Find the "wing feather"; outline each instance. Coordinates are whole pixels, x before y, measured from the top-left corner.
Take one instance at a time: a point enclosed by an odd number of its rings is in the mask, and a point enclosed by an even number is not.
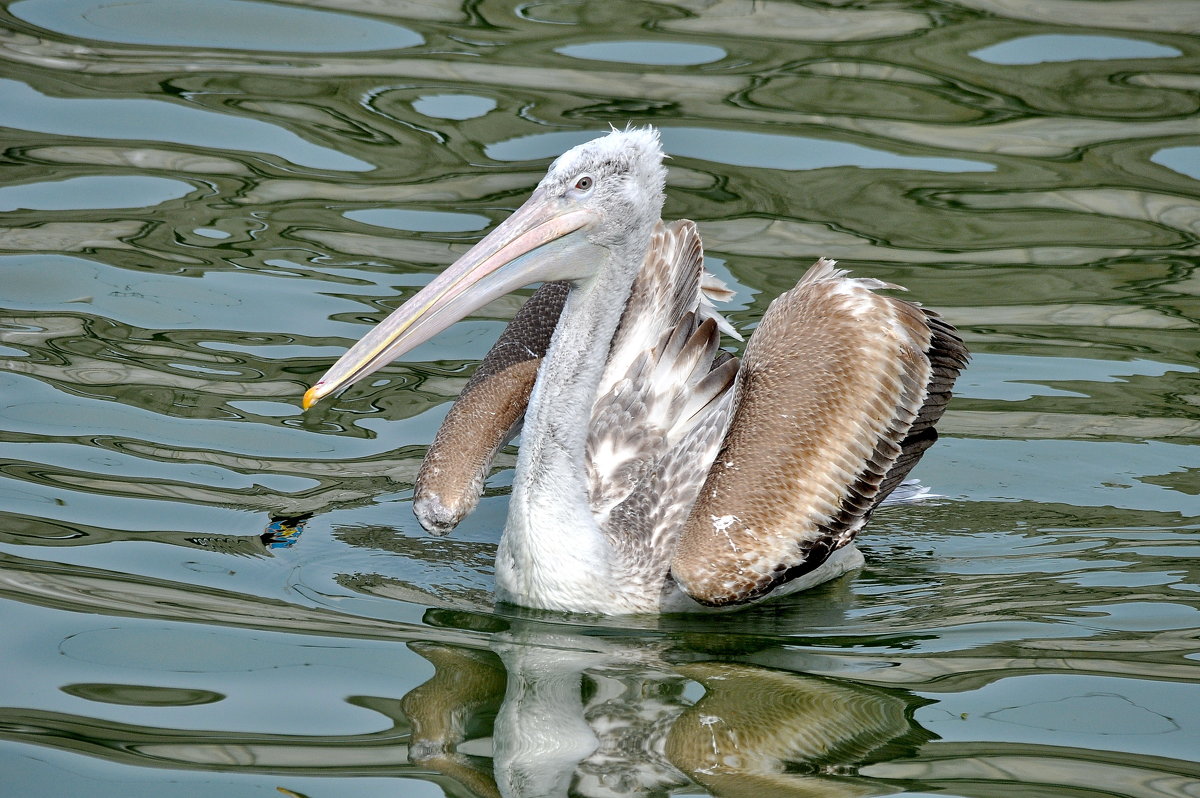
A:
[[[610,511],[630,497],[644,481],[651,479],[659,463],[714,412],[715,403],[730,389],[737,371],[737,359],[725,360],[714,369],[713,364],[720,336],[716,324],[711,318],[699,324],[690,312],[660,338],[659,345],[640,354],[623,378],[596,402],[587,443],[586,457],[592,510],[602,528],[606,527]],[[702,481],[706,463],[700,469]],[[626,530],[643,528],[637,525]]]
[[[930,331],[931,339],[927,354],[931,368],[931,377],[925,393],[925,400],[901,446],[901,453],[885,477],[880,488],[878,501],[882,501],[900,485],[927,449],[939,438],[935,426],[943,414],[951,397],[951,390],[958,375],[968,362],[969,354],[957,331],[932,311],[922,308]]]
[[[704,270],[702,243],[694,222],[682,220],[656,226],[644,261],[634,283],[612,343],[591,418],[587,452],[589,493],[593,510],[603,528],[611,509],[626,499],[686,430],[689,422],[722,388],[715,382],[700,384],[711,370],[719,336],[706,330],[700,338],[692,338],[709,321],[720,330],[729,326],[712,307],[709,296],[720,299],[731,294],[722,282]]]
[[[701,281],[704,273],[702,243],[694,224],[689,221],[677,221],[669,224],[659,223],[654,230],[643,264],[636,278],[611,345],[604,374],[596,396],[603,397],[617,381],[626,377],[637,359],[660,342],[661,337],[687,313],[695,310],[699,302]]]
[[[623,561],[631,580],[661,581],[671,547],[726,431],[732,412],[732,387],[737,373],[738,361],[718,351],[721,330],[732,330],[713,308],[709,298],[726,299],[732,292],[703,268],[703,249],[694,224],[686,220],[658,226],[614,338],[601,387],[593,410],[587,447],[588,486],[593,514]]]
[[[658,351],[657,363],[645,358],[643,369],[635,371],[614,390],[626,396],[638,396],[634,411],[605,426],[606,433],[592,436],[598,450],[588,452],[592,463],[619,452],[638,453],[624,461],[623,480],[609,480],[610,493],[593,499],[593,511],[622,563],[624,579],[653,596],[653,587],[661,587],[669,557],[710,465],[724,438],[733,412],[733,387],[739,370],[737,358],[722,358],[714,368],[712,355],[719,333],[712,319],[699,324],[682,349],[674,349],[666,339]],[[673,391],[640,378],[663,368],[664,360],[681,366],[664,385],[673,386]],[[678,326],[683,329],[694,323],[690,313]],[[605,405],[611,408],[621,404],[616,396]],[[658,391],[637,389],[648,385],[659,386]]]
[[[852,278],[823,258],[788,292],[773,302],[747,347],[737,387],[737,408],[728,434],[680,536],[671,572],[683,590],[699,602],[716,606],[751,601],[819,566],[832,552],[850,542],[878,503],[895,487],[924,451],[967,352],[952,327],[911,303],[873,293],[875,289],[895,287],[874,279]]]

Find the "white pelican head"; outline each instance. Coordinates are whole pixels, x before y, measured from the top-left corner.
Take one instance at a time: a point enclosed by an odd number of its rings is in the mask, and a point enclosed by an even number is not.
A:
[[[611,264],[638,268],[652,229],[661,214],[666,173],[658,131],[652,128],[618,130],[570,149],[555,160],[529,199],[463,256],[361,339],[304,396],[303,405],[306,409],[320,399],[367,376],[497,297],[536,282],[565,280],[577,283],[593,278]]]

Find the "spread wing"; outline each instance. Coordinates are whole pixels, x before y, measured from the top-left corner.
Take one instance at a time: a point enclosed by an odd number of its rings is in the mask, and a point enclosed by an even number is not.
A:
[[[675,540],[724,436],[732,413],[732,389],[738,365],[736,358],[723,358],[713,367],[719,337],[715,323],[711,318],[698,325],[690,312],[653,348],[638,358],[625,376],[597,403],[588,444],[589,475],[603,474],[605,479],[590,482],[593,514],[621,560],[629,582],[641,580],[648,586],[660,584]]]
[[[635,280],[609,351],[604,374],[596,396],[603,398],[617,381],[627,376],[636,359],[652,347],[689,312],[696,314],[700,320],[712,318],[723,332],[741,341],[741,337],[714,309],[711,300],[726,301],[733,293],[717,278],[704,270],[702,241],[694,223],[687,219],[668,223],[658,222],[642,266]]]
[[[568,293],[568,284],[561,282],[545,283],[522,307],[482,361],[449,411],[425,457],[416,480],[413,509],[423,527],[433,534],[446,534],[475,509],[496,452],[518,429],[523,418],[542,358],[547,350]]]
[[[893,287],[876,280],[848,278],[830,259],[819,260],[792,290],[774,301],[748,344],[738,380],[735,414],[726,438],[682,532],[672,564],[672,575],[685,592],[701,603],[716,606],[750,601],[819,566],[832,552],[850,542],[878,503],[895,487],[933,440],[933,426],[945,407],[953,381],[967,360],[966,348],[951,326],[912,303],[874,293],[874,289]]]
[[[591,419],[586,458],[590,500],[593,513],[631,574],[660,579],[667,553],[725,433],[731,411],[731,389],[737,370],[737,360],[718,353],[720,330],[732,328],[712,310],[707,295],[722,299],[727,289],[704,271],[702,246],[693,222],[683,221],[658,226],[616,332]]]

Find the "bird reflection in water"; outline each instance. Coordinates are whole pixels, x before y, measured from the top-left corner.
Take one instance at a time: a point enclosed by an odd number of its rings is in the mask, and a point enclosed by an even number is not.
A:
[[[860,765],[909,753],[932,736],[912,721],[913,697],[838,680],[726,661],[670,662],[669,644],[514,628],[494,635],[490,652],[436,643],[414,643],[409,646],[435,666],[435,676],[405,696],[402,705],[413,726],[410,755],[413,765],[438,771],[478,795],[529,798],[559,796],[656,796],[698,784],[714,796],[868,796],[894,792],[895,786],[855,775]]]

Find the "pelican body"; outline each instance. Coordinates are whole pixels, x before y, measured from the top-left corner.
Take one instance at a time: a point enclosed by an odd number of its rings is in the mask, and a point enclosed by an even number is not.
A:
[[[444,535],[475,507],[495,451],[524,423],[509,509],[495,564],[499,599],[551,610],[611,614],[652,613],[735,606],[819,584],[863,563],[853,540],[878,504],[895,488],[937,436],[934,428],[968,353],[952,326],[915,304],[875,292],[892,286],[871,278],[851,278],[828,258],[817,261],[791,290],[773,301],[740,360],[719,349],[721,331],[738,336],[711,304],[730,294],[703,266],[703,249],[694,223],[661,221],[666,172],[656,129],[614,131],[560,155],[526,203],[349,350],[305,396],[304,407],[366,376],[500,295],[537,282],[544,283],[486,357],[442,425],[419,474],[413,507],[425,529]]]

